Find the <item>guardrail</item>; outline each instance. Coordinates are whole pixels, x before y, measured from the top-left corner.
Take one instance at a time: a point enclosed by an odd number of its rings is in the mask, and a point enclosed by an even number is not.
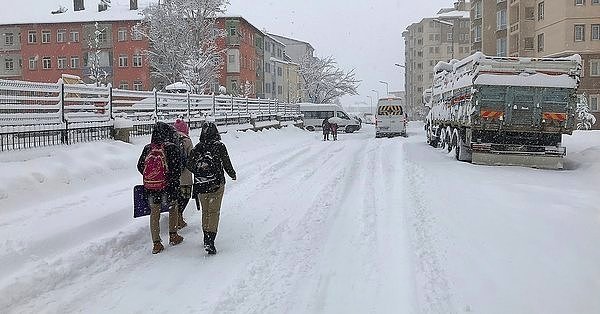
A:
[[[298,105],[280,103],[276,100],[255,99],[216,95],[176,94],[153,91],[134,91],[117,89],[110,87],[94,87],[80,84],[42,83],[8,80],[0,80],[0,151],[82,142],[113,138],[115,118],[123,118],[133,121],[134,126],[131,135],[136,136],[150,134],[155,121],[174,123],[177,118],[184,118],[192,129],[201,127],[202,123],[208,119],[215,121],[219,125],[248,124],[252,121],[294,121],[302,119]]]

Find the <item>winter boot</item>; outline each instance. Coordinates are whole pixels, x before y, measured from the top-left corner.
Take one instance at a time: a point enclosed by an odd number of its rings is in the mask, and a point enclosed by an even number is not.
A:
[[[214,242],[216,237],[216,233],[214,232],[206,232],[206,233],[208,237],[208,244],[206,241],[204,246],[206,251],[209,255],[213,255],[217,253],[217,251],[214,245]]]
[[[187,223],[184,221],[183,217],[183,213],[180,213],[178,225],[178,229],[181,229],[187,226]]]
[[[154,242],[152,253],[153,254],[157,254],[164,250],[164,247],[160,241],[158,242]]]
[[[170,237],[170,244],[173,246],[180,244],[184,239],[183,237],[177,234],[177,232],[171,232],[169,233]]]

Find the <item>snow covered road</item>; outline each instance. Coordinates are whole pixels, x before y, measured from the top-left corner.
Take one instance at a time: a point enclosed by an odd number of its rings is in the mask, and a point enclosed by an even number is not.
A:
[[[106,142],[0,154],[0,264],[0,310],[10,313],[96,313],[169,312],[184,313],[520,313],[599,313],[600,309],[600,197],[596,191],[600,183],[600,137],[597,132],[568,138],[570,171],[545,171],[513,167],[485,167],[456,162],[451,156],[424,144],[421,125],[414,123],[409,130],[409,138],[376,139],[368,126],[356,134],[342,134],[338,142],[320,142],[319,135],[291,128],[253,133],[230,133],[223,136],[240,179],[227,184],[217,242],[218,255],[206,257],[201,244],[200,214],[191,203],[185,213],[189,226],[181,231],[186,241],[155,256],[150,254],[151,245],[147,218],[131,219],[131,186],[142,180],[134,167],[145,139],[137,139],[134,145]],[[162,238],[166,237],[168,221],[165,216],[161,221]]]

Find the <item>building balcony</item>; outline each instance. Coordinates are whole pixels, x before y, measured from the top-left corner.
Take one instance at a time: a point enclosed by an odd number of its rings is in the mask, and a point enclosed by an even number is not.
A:
[[[518,32],[519,32],[520,28],[520,22],[515,22],[510,25],[510,33],[512,34]]]

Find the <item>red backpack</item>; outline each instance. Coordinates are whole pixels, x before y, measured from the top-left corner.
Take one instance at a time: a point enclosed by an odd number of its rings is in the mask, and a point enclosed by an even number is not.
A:
[[[144,187],[148,190],[156,191],[165,189],[167,186],[167,170],[168,170],[166,157],[165,153],[164,144],[151,144],[151,148],[145,160],[143,174]]]

